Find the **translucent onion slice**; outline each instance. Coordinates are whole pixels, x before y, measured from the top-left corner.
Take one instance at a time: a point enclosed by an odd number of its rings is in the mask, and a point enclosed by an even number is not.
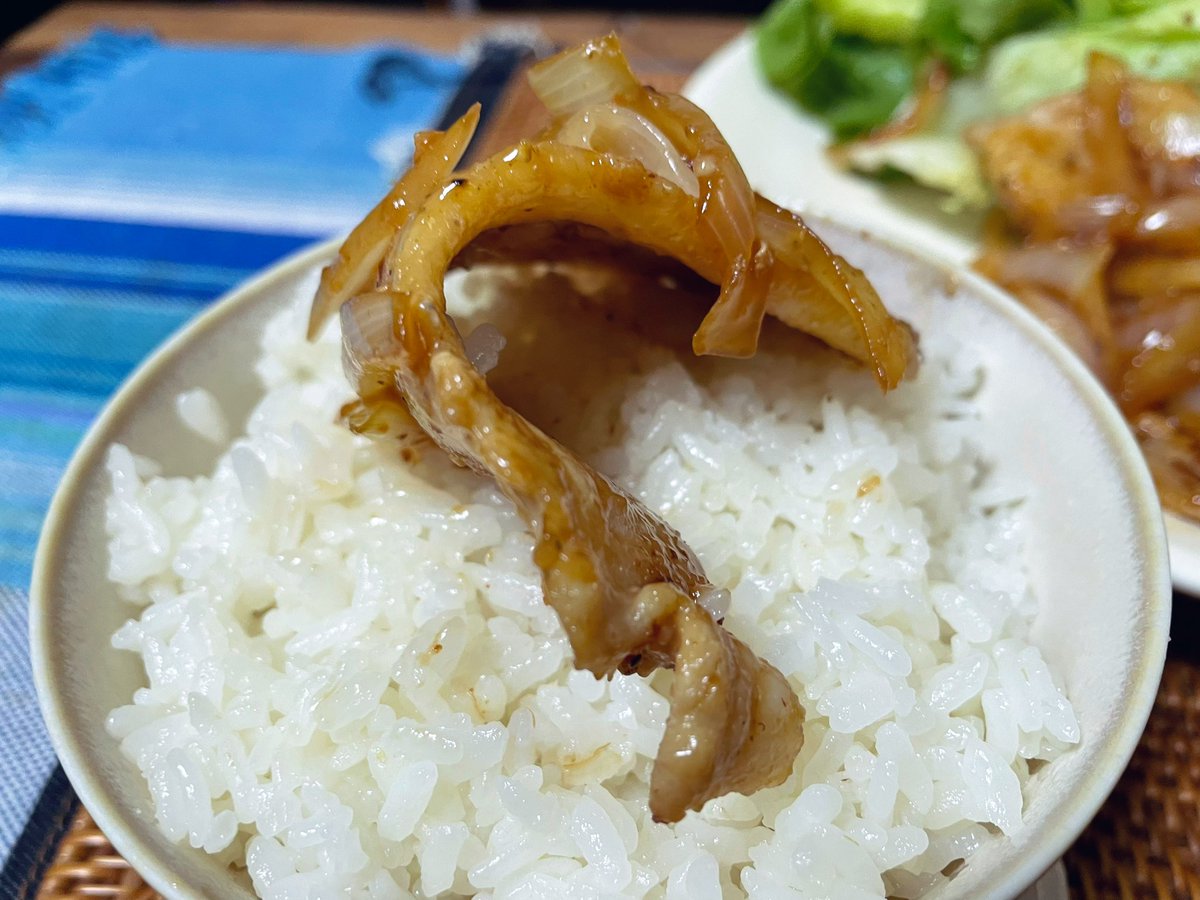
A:
[[[1116,339],[1119,350],[1127,357],[1131,358],[1144,351],[1155,347],[1170,339],[1171,332],[1178,323],[1180,313],[1176,307],[1164,305],[1136,312],[1124,318],[1116,329]],[[1196,298],[1190,297],[1179,302],[1188,302]]]
[[[754,354],[770,287],[770,252],[757,238],[756,196],[732,150],[706,112],[681,96],[645,91],[630,102],[671,137],[674,144],[690,159],[699,184],[699,227],[711,233],[727,258],[727,268],[721,281],[722,293],[693,337],[693,349],[697,354],[744,358]]]
[[[1118,400],[1128,416],[1134,416],[1167,399],[1200,383],[1200,308],[1200,301],[1194,301],[1175,309],[1175,326],[1157,340],[1145,342],[1145,348],[1132,359],[1121,380]]]
[[[1024,284],[1052,291],[1068,304],[1092,331],[1098,341],[1107,352],[1113,346],[1113,329],[1104,275],[1114,250],[1110,244],[1099,244],[1080,248],[1062,242],[1015,248],[1001,255],[992,277],[1004,285],[1015,288]]]
[[[1182,193],[1147,205],[1143,210],[1134,230],[1133,239],[1140,243],[1162,251],[1194,251],[1200,247],[1200,193]]]
[[[652,173],[674,183],[693,197],[699,196],[699,186],[695,175],[679,151],[656,126],[644,116],[628,108],[608,102],[582,109],[567,117],[555,130],[554,137],[559,142],[640,162]]]
[[[1135,431],[1148,463],[1164,507],[1181,515],[1200,520],[1200,461],[1200,434],[1181,426],[1176,420],[1155,412],[1147,412],[1140,415],[1135,422]]]
[[[1142,183],[1138,175],[1133,150],[1124,123],[1130,119],[1129,102],[1126,89],[1126,71],[1120,60],[1094,51],[1088,58],[1088,78],[1083,90],[1085,102],[1083,121],[1083,142],[1091,170],[1092,190],[1094,194],[1118,194],[1137,199],[1143,193]]]
[[[320,285],[310,314],[307,337],[312,340],[325,322],[353,294],[374,286],[374,276],[397,232],[406,222],[414,209],[446,181],[463,156],[479,122],[480,106],[475,104],[445,132],[428,131],[416,134],[412,167],[399,179],[388,193],[351,233],[340,248],[336,261],[323,270]]]
[[[1132,113],[1125,125],[1130,140],[1137,150],[1145,169],[1147,186],[1156,195],[1195,191],[1200,185],[1200,99],[1191,85],[1181,82],[1158,82],[1127,77]]]
[[[388,373],[391,367],[401,365],[400,346],[394,334],[395,312],[392,297],[386,293],[370,292],[356,295],[340,307],[343,368],[351,384],[357,385],[360,396],[370,395],[370,402],[357,400],[342,407],[340,418],[352,432],[376,437],[386,437],[400,448],[403,457],[430,440],[413,416]]]
[[[395,316],[390,295],[378,292],[369,292],[357,295],[340,307],[341,318],[343,353],[343,367],[348,379],[353,384],[361,384],[365,368],[376,362],[397,362],[399,358],[399,345],[393,332]]]
[[[1182,256],[1165,256],[1142,254],[1131,258],[1119,260],[1113,267],[1111,277],[1114,290],[1121,294],[1136,297],[1150,295],[1171,296],[1200,291],[1200,255]]]
[[[728,254],[750,253],[755,236],[755,195],[732,150],[708,115],[697,106],[681,96],[644,90],[626,101],[660,128],[690,162],[700,184],[701,222],[712,231]]]
[[[630,69],[616,35],[610,34],[558,54],[531,67],[528,73],[528,81],[534,92],[555,119],[560,119],[586,108],[613,101],[620,95],[640,92],[644,88]]]
[[[888,315],[877,293],[861,271],[836,254],[796,215],[760,197],[756,199],[758,229],[773,256],[772,282],[766,310],[784,323],[814,336],[871,367],[880,386],[887,390],[894,389],[917,360],[915,336],[905,323]]]
[[[1130,197],[1119,194],[1104,194],[1095,196],[1086,196],[1065,204],[1057,212],[1057,233],[1070,236],[1077,240],[1090,241],[1120,238],[1124,239],[1135,226],[1139,215],[1139,207]]]
[[[995,278],[1006,283],[1030,282],[1048,288],[1065,297],[1074,296],[1085,290],[1090,280],[1095,277],[1097,270],[1111,253],[1111,248],[1077,248],[1065,243],[1046,243],[1014,248],[1000,255],[994,273]]]

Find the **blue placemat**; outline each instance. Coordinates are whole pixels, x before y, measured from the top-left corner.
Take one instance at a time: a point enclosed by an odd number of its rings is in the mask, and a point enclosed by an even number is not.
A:
[[[398,47],[366,47],[337,51],[263,49],[231,46],[163,44],[148,35],[101,32],[45,60],[36,70],[10,77],[0,97],[0,209],[205,225],[312,235],[335,232],[353,223],[410,158],[413,132],[433,124],[466,73],[462,62]]]
[[[25,588],[43,516],[61,472],[88,424],[124,378],[151,350],[216,297],[260,269],[309,242],[311,237],[39,216],[0,215],[0,317],[6,324],[0,331],[0,584]]]
[[[8,80],[0,93],[0,362],[0,860],[0,894],[10,896],[36,874],[71,802],[37,713],[25,639],[30,566],[42,520],[65,464],[91,421],[122,380],[157,345],[207,304],[253,273],[308,243],[348,228],[373,204],[409,159],[414,131],[438,125],[473,100],[497,93],[521,55],[512,45],[480,45],[464,59],[434,56],[410,48],[371,46],[338,51],[165,44],[147,35],[100,31]]]

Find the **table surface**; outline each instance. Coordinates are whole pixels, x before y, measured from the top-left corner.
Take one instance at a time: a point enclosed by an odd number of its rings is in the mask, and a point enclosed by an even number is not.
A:
[[[374,41],[408,42],[435,51],[453,52],[465,40],[494,27],[537,27],[550,41],[567,45],[611,30],[619,33],[630,59],[652,61],[656,69],[686,76],[706,57],[745,28],[748,20],[734,17],[641,15],[593,13],[553,13],[535,16],[504,13],[465,15],[418,9],[388,10],[377,7],[230,2],[211,4],[77,2],[63,5],[13,37],[0,51],[0,73],[27,65],[57,46],[102,25],[123,29],[148,29],[173,41],[292,44],[338,46]]]
[[[636,70],[657,86],[675,90],[700,62],[747,27],[743,18],[582,13],[455,15],[446,11],[322,5],[289,5],[235,2],[206,5],[151,3],[74,2],[61,7],[19,33],[0,48],[0,76],[33,63],[49,51],[102,25],[120,29],[147,29],[171,41],[337,46],[374,41],[408,42],[435,51],[453,52],[466,40],[497,27],[535,27],[552,42],[566,45],[608,31],[617,31]],[[1141,746],[1112,798],[1066,858],[1074,894],[1083,898],[1200,897],[1200,646],[1195,641],[1173,641],[1162,690]],[[503,132],[524,122],[528,98],[518,84],[505,98],[493,133],[484,137],[488,145],[508,138]],[[1200,601],[1176,598],[1174,635],[1200,633]]]

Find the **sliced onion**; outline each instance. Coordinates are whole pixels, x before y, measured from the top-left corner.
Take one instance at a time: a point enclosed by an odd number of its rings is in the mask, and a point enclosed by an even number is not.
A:
[[[1200,365],[1196,364],[1200,356],[1200,299],[1177,309],[1175,326],[1159,340],[1145,342],[1145,348],[1132,359],[1121,380],[1119,400],[1127,415],[1133,416],[1171,397],[1200,383]]]
[[[1029,288],[1051,292],[1064,302],[1085,324],[1100,347],[1102,364],[1092,366],[1100,374],[1112,370],[1114,343],[1113,327],[1107,288],[1104,275],[1113,253],[1112,245],[1106,243],[1081,248],[1061,242],[1012,249],[993,256],[993,278],[1018,294]]]
[[[757,206],[757,221],[759,232],[777,260],[788,264],[799,275],[795,282],[774,285],[768,300],[768,312],[792,327],[818,334],[833,347],[849,353],[853,347],[865,345],[868,349],[866,362],[873,366],[878,383],[886,390],[896,388],[906,373],[916,371],[917,353],[915,336],[907,326],[889,315],[870,281],[858,270],[824,244],[798,216],[760,197]]]
[[[480,106],[477,102],[445,132],[420,132],[415,139],[415,149],[412,167],[352,232],[339,249],[337,261],[325,268],[311,309],[307,335],[309,341],[315,337],[326,320],[353,294],[371,286],[380,263],[399,230],[408,220],[412,211],[446,181],[463,156],[479,122]]]
[[[700,355],[744,357],[754,354],[767,300],[769,285],[770,254],[758,239],[756,196],[730,147],[705,111],[681,96],[645,91],[633,100],[640,112],[661,129],[690,161],[699,185],[699,226],[712,235],[728,260],[721,293],[694,336],[693,351]]]
[[[1136,419],[1135,428],[1139,441],[1148,463],[1164,507],[1194,520],[1200,519],[1200,465],[1197,461],[1200,452],[1195,435],[1181,432],[1170,418],[1154,412],[1145,412]]]
[[[394,332],[394,313],[391,295],[379,292],[371,292],[357,295],[340,307],[343,367],[350,382],[357,385],[362,384],[366,372],[376,363],[398,359],[401,349]]]
[[[1162,408],[1178,431],[1189,436],[1193,441],[1200,438],[1200,386],[1196,386],[1174,396],[1164,403]]]
[[[1005,283],[1034,283],[1065,297],[1075,296],[1086,290],[1090,282],[1101,272],[1111,256],[1111,247],[1103,244],[1082,248],[1063,243],[1053,243],[1014,248],[999,256],[995,277]]]
[[[704,111],[683,97],[646,92],[642,101],[645,105],[640,111],[661,128],[690,161],[699,184],[701,225],[711,230],[721,246],[732,259],[740,255],[750,256],[757,233],[755,219],[755,195],[733,151],[710,118]]]
[[[1193,159],[1200,156],[1200,117],[1193,113],[1177,112],[1168,115],[1162,125],[1162,145],[1167,157],[1173,159]]]
[[[1168,297],[1200,291],[1200,255],[1184,257],[1151,255],[1146,253],[1115,263],[1111,275],[1114,291],[1133,297],[1152,296]],[[1193,252],[1200,252],[1200,248],[1195,248]]]
[[[1057,231],[1061,234],[1086,240],[1126,235],[1134,225],[1140,208],[1129,196],[1122,194],[1101,194],[1101,195],[1081,197],[1063,206],[1057,213]]]
[[[1194,250],[1200,247],[1200,193],[1183,193],[1146,205],[1136,225],[1133,236],[1138,242],[1151,245],[1161,250]]]
[[[713,158],[717,154],[706,154],[697,159],[697,169],[702,173],[715,173],[701,175],[701,222],[711,230],[723,250],[732,257],[748,255],[755,239],[756,233],[753,214],[753,195],[747,184],[739,183],[745,180],[727,177],[721,174],[723,166]]]
[[[612,101],[622,94],[641,92],[642,86],[629,68],[615,34],[610,34],[558,54],[531,67],[528,73],[528,81],[535,94],[556,119],[570,115],[585,108]]]
[[[1083,90],[1085,102],[1083,138],[1091,171],[1092,189],[1097,194],[1118,194],[1135,197],[1141,193],[1141,181],[1137,175],[1133,151],[1126,126],[1129,118],[1125,68],[1118,59],[1093,51],[1088,60],[1088,78]]]
[[[598,105],[579,110],[570,116],[557,128],[555,139],[567,144],[639,161],[652,173],[672,182],[694,197],[699,195],[699,186],[695,175],[679,151],[659,128],[642,115],[626,107],[606,102]]]

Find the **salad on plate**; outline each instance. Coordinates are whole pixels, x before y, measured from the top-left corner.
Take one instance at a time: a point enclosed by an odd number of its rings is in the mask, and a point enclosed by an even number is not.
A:
[[[986,215],[976,268],[1022,301],[1078,353],[1113,396],[1139,438],[1165,508],[1194,522],[1200,521],[1200,95],[1200,2],[1193,0],[782,0],[769,9],[756,32],[756,60],[770,84],[829,129],[831,157],[841,166],[866,177],[915,183],[936,192],[945,215]]]

